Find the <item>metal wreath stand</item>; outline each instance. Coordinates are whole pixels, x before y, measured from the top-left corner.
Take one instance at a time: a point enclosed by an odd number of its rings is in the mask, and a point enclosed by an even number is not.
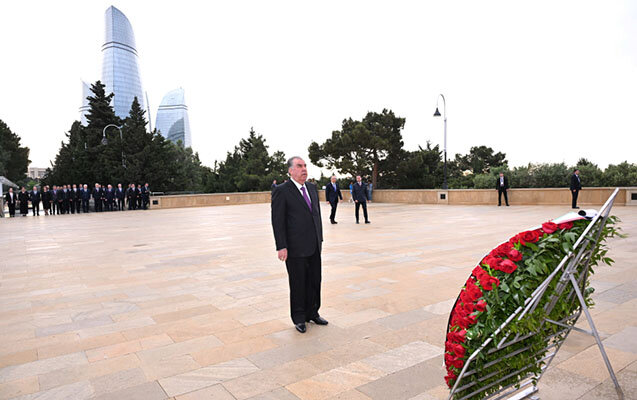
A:
[[[538,391],[537,384],[571,331],[575,330],[593,336],[601,353],[620,400],[624,400],[624,394],[618,382],[586,303],[583,295],[590,269],[590,261],[619,190],[615,190],[575,243],[573,248],[550,274],[525,301],[524,305],[515,310],[495,332],[467,359],[450,392],[449,400],[459,393],[471,388],[471,391],[457,400],[464,400],[480,394],[512,376],[523,375],[524,377],[517,382],[503,387],[484,398],[497,400],[501,399],[518,400],[530,396]],[[509,340],[509,333],[496,343],[496,338],[514,319],[521,320],[528,313],[534,311],[546,294],[546,288],[559,276],[554,292],[544,306],[546,315],[550,315],[557,302],[566,291],[565,301],[579,301],[579,308],[574,313],[558,321],[545,318],[542,325],[546,323],[553,324],[563,329],[547,337],[546,347],[535,354],[549,352],[535,363],[529,364],[491,383],[482,385],[479,383],[499,374],[495,371],[470,383],[462,384],[463,378],[479,373],[480,370],[470,366],[481,351],[492,354],[524,340],[536,334],[537,332],[523,335],[517,334]],[[483,367],[490,367],[506,361],[510,357],[532,351],[529,345],[488,363]],[[574,326],[583,311],[591,330],[582,329]],[[534,366],[542,368],[538,376],[532,372],[523,372]]]

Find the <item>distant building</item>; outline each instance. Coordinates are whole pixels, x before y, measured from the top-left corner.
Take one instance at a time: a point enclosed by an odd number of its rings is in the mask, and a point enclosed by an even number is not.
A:
[[[27,176],[31,179],[38,180],[43,179],[46,173],[46,168],[28,167],[28,171]]]
[[[184,90],[180,88],[169,92],[164,96],[157,112],[155,127],[163,136],[175,143],[181,141],[184,147],[191,147],[191,134],[188,115],[188,109],[185,100]]]
[[[88,123],[86,116],[89,110],[89,102],[87,98],[88,97],[93,95],[90,88],[90,85],[83,81],[81,81],[82,87],[82,105],[79,109],[80,115],[80,121],[82,125],[86,126]]]

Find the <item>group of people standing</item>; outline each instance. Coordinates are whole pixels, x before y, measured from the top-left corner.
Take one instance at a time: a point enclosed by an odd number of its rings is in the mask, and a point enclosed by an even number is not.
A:
[[[371,200],[371,183],[369,186],[362,182],[361,176],[356,176],[356,183],[352,183],[350,186],[351,197],[355,204],[355,215],[356,223],[359,224],[359,210],[362,206],[365,222],[366,224],[370,224],[367,209],[367,202]],[[331,176],[331,182],[325,186],[325,194],[326,200],[331,206],[330,221],[333,225],[339,223],[335,220],[336,212],[339,200],[343,200],[342,194],[335,176]]]
[[[148,182],[144,186],[131,184],[126,189],[119,183],[116,189],[109,183],[105,188],[97,182],[92,190],[85,184],[63,185],[44,186],[41,192],[36,185],[30,192],[24,187],[16,194],[11,187],[5,197],[9,210],[10,217],[14,217],[17,207],[23,217],[27,215],[30,202],[34,216],[39,216],[41,207],[45,215],[89,213],[91,199],[93,199],[93,208],[95,212],[110,211],[123,211],[127,206],[129,210],[148,209],[150,201],[150,188]]]
[[[580,170],[575,168],[570,178],[570,183],[569,188],[571,192],[572,198],[572,209],[579,209],[577,202],[579,193],[582,189],[580,174]],[[504,173],[500,172],[496,180],[496,189],[498,192],[498,206],[501,206],[501,199],[503,195],[504,197],[506,206],[509,206],[507,190],[509,189],[509,183],[507,178]]]

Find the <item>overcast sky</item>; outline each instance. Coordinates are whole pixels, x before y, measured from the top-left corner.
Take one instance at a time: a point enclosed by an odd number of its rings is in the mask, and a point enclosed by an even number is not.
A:
[[[348,117],[360,119],[368,112],[388,108],[407,119],[403,135],[406,148],[443,141],[442,119],[432,117],[439,92],[446,95],[448,106],[448,154],[465,153],[473,145],[487,145],[506,153],[511,166],[535,162],[574,162],[584,156],[605,167],[608,163],[637,162],[637,1],[526,1],[451,1],[230,1],[57,1],[1,2],[0,13],[0,116],[31,150],[32,167],[48,167],[73,121],[77,119],[81,98],[80,79],[92,82],[100,78],[105,9],[112,4],[127,15],[135,31],[142,81],[150,99],[152,123],[163,94],[175,88],[184,87],[191,125],[193,147],[207,166],[222,158],[252,127],[266,138],[271,150],[282,150],[288,155],[306,155],[311,140],[324,141]]]

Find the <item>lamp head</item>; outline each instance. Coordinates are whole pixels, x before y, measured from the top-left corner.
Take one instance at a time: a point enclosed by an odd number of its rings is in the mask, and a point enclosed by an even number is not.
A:
[[[108,143],[108,141],[106,137],[103,137],[101,141],[102,146],[103,145],[107,145]]]
[[[438,107],[436,107],[436,109],[433,115],[434,117],[438,117],[442,115],[440,113]]]

